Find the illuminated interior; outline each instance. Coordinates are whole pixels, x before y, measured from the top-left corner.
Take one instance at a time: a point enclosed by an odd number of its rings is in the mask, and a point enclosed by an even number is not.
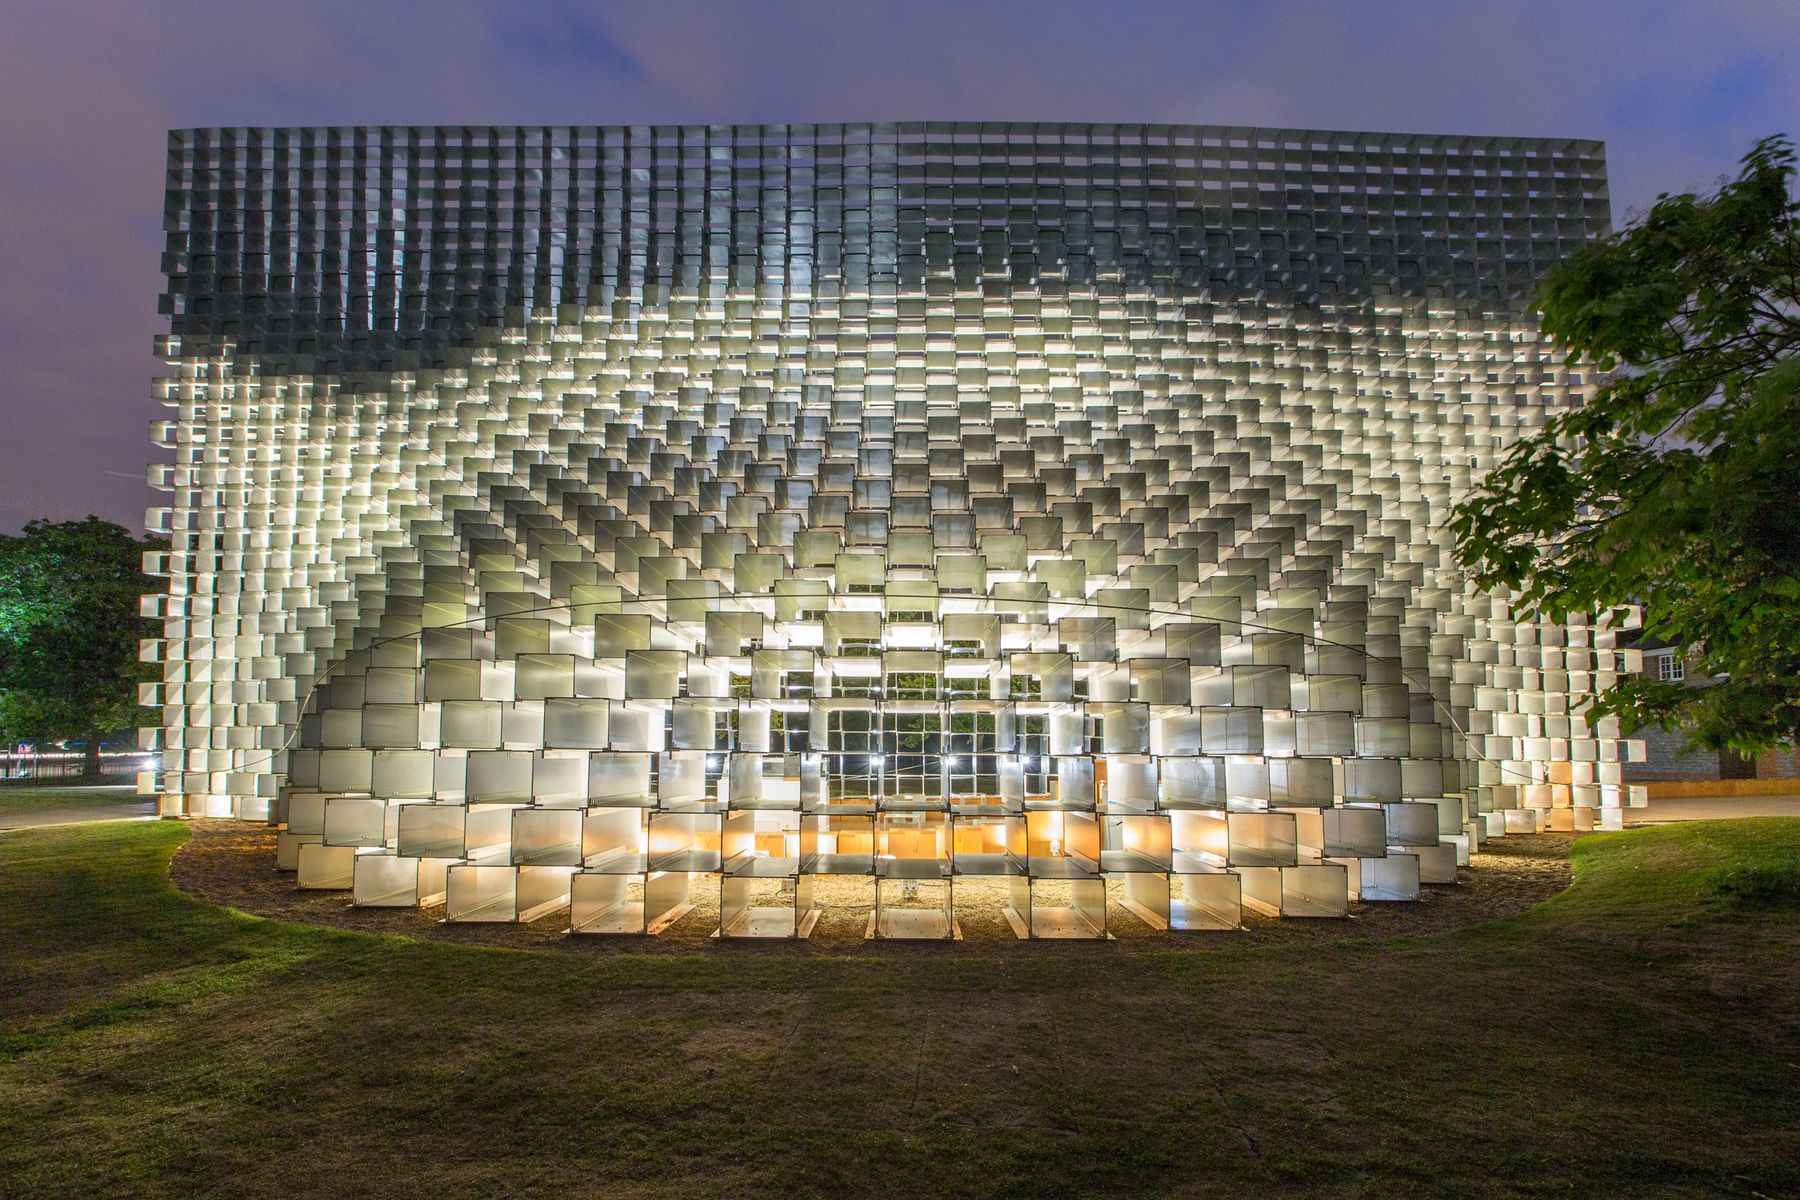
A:
[[[1585,393],[1521,302],[1543,265],[1604,228],[1604,170],[1595,144],[1166,127],[949,125],[684,129],[187,131],[171,136],[171,331],[156,440],[176,460],[151,472],[174,497],[155,517],[172,547],[150,559],[171,590],[146,602],[166,630],[144,653],[165,666],[145,783],[168,815],[233,816],[276,826],[278,867],[366,906],[442,905],[449,921],[563,919],[575,933],[653,934],[715,897],[720,936],[806,936],[829,888],[853,887],[875,937],[957,937],[958,896],[1002,887],[1011,930],[1023,937],[1101,937],[1119,919],[1179,930],[1235,928],[1245,913],[1324,918],[1449,882],[1487,837],[1616,827],[1636,796],[1619,775],[1634,747],[1582,703],[1635,664],[1604,623],[1514,620],[1506,599],[1466,587],[1449,551],[1448,510],[1515,440]],[[342,197],[328,185],[339,163],[392,183]],[[511,237],[469,235],[479,211]]]

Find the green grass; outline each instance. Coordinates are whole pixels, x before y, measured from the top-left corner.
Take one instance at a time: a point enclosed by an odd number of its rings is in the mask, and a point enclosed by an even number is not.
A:
[[[166,860],[188,832],[173,823],[91,825],[6,834],[0,846],[0,1196],[987,1195],[1796,1195],[1800,1176],[1800,821],[1774,819],[1651,828],[1579,841],[1572,889],[1525,915],[1429,939],[1194,952],[1177,939],[1128,953],[1121,945],[873,946],[842,954],[732,947],[691,955],[498,950],[273,923],[185,899],[165,881]]]
[[[24,813],[52,812],[62,809],[89,811],[100,817],[113,811],[144,803],[145,798],[138,796],[134,788],[127,785],[93,787],[63,786],[8,785],[0,788],[0,820]]]

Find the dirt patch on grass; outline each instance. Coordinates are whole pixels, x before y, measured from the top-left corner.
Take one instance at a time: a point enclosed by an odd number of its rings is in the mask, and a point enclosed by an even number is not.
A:
[[[532,948],[564,947],[589,952],[692,953],[726,945],[714,937],[719,918],[717,881],[698,877],[690,890],[694,908],[656,937],[569,936],[567,911],[522,924],[451,924],[443,921],[443,907],[394,909],[352,907],[347,892],[299,891],[292,874],[275,871],[275,832],[263,826],[229,820],[197,819],[190,823],[194,836],[175,853],[169,872],[176,887],[197,898],[273,919],[469,944]],[[1243,931],[1174,933],[1155,930],[1122,905],[1122,884],[1109,882],[1107,925],[1117,947],[1159,949],[1172,945],[1217,947],[1375,940],[1445,931],[1520,912],[1568,887],[1570,834],[1513,835],[1489,842],[1459,874],[1459,885],[1428,886],[1417,903],[1353,903],[1349,920],[1274,919],[1247,912]],[[822,910],[806,948],[829,952],[882,943],[864,942],[875,895],[872,879],[826,876],[814,881],[814,901]],[[964,941],[993,944],[1015,940],[1003,913],[1007,889],[983,882],[958,883],[956,908]],[[794,946],[790,941],[733,939],[726,953]]]

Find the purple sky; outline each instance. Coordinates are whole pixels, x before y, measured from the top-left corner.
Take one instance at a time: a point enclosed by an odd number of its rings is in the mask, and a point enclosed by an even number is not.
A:
[[[184,126],[493,123],[700,123],[949,119],[1144,121],[1603,138],[1608,144],[1616,222],[1664,192],[1710,187],[1763,134],[1800,131],[1800,0],[1488,0],[1167,0],[1163,1],[847,0],[622,3],[335,0],[160,0],[10,0],[0,61],[0,281],[0,531],[41,515],[63,520],[94,512],[138,529],[146,504],[147,422],[163,414],[151,400],[166,128]]]

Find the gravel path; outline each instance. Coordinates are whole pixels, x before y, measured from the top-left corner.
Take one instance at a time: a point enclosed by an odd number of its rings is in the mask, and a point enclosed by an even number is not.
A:
[[[176,852],[169,871],[174,884],[194,897],[274,919],[470,944],[534,948],[563,947],[584,952],[678,953],[753,952],[794,946],[784,941],[732,941],[727,950],[712,936],[718,921],[717,882],[700,878],[693,885],[695,908],[657,937],[568,936],[567,911],[526,924],[449,924],[442,921],[442,906],[425,909],[355,908],[345,892],[300,891],[290,875],[273,870],[275,833],[264,826],[228,820],[192,820],[193,837]],[[1154,949],[1176,945],[1213,948],[1383,939],[1449,930],[1524,910],[1564,889],[1570,881],[1569,834],[1541,834],[1492,840],[1459,875],[1459,886],[1428,886],[1419,902],[1352,904],[1350,920],[1271,919],[1247,912],[1245,931],[1173,933],[1154,930],[1119,904],[1119,884],[1109,885],[1108,926],[1116,947]],[[876,944],[864,940],[873,901],[873,880],[825,876],[815,882],[815,900],[823,910],[806,948],[829,952]],[[1006,890],[998,881],[957,882],[957,915],[965,943],[1015,941],[1002,912]]]

